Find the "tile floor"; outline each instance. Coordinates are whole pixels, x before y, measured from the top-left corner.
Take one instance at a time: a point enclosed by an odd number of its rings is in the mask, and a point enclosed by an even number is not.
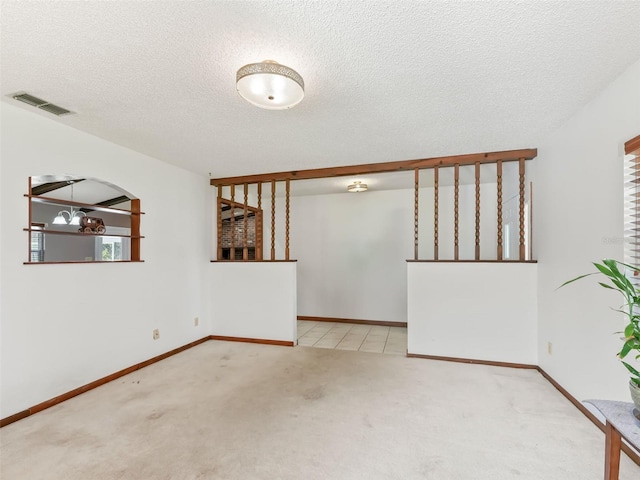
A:
[[[405,355],[407,348],[407,327],[389,327],[353,324],[298,320],[298,345],[322,348],[348,350],[399,355]]]

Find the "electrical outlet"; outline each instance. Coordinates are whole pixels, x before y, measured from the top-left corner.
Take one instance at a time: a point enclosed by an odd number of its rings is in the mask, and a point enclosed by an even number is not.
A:
[[[194,326],[198,326],[199,324],[199,317],[195,317],[194,320]]]
[[[159,329],[154,329],[153,332],[153,339],[155,340],[159,339]]]
[[[549,356],[550,355],[552,354],[552,342],[548,342],[547,348]]]

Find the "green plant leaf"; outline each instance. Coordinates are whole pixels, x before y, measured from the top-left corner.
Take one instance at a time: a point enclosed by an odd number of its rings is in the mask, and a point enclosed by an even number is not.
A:
[[[626,357],[626,355],[632,350],[632,346],[629,341],[625,342],[620,352],[619,351],[619,356],[621,359]]]
[[[634,332],[634,325],[632,324],[628,324],[624,331],[624,336],[627,338],[632,336]]]
[[[639,372],[633,367],[627,363],[626,362],[622,362],[625,367],[633,374],[638,377],[640,377],[640,372]]]
[[[628,264],[626,263],[617,261],[618,264],[626,267],[632,270],[636,271],[640,271],[640,266]]]
[[[593,263],[599,271],[609,278],[612,283],[622,292],[627,293],[631,292],[631,294],[636,293],[632,285],[628,280],[623,273],[619,271],[614,260],[606,259],[602,261],[606,266],[597,263]]]
[[[599,273],[597,272],[593,272],[591,273],[582,275],[565,282],[556,289],[556,290],[574,282],[589,276],[596,275]]]

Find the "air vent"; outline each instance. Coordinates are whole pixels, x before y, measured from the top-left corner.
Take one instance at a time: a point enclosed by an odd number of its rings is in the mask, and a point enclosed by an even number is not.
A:
[[[39,108],[55,115],[59,116],[69,114],[73,112],[53,104],[47,103],[49,104],[42,105],[37,108]]]
[[[26,93],[22,93],[18,94],[9,95],[14,99],[48,112],[58,116],[74,113],[66,109],[34,96],[30,95]]]
[[[40,106],[49,103],[44,100],[41,99],[25,93],[26,94],[23,94],[13,95],[13,98],[19,101],[21,101],[30,105],[38,107]]]

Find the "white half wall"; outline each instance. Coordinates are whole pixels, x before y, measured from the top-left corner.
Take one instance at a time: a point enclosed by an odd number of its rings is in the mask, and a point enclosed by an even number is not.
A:
[[[210,334],[206,276],[209,258],[211,223],[210,187],[208,179],[82,132],[35,112],[1,103],[0,212],[2,301],[0,305],[1,351],[1,419],[46,400]],[[43,174],[73,174],[98,178],[116,184],[140,198],[144,214],[141,220],[142,248],[143,263],[23,265],[28,258],[28,233],[23,231],[28,221],[27,181],[29,176]],[[160,339],[153,341],[153,329],[160,329]],[[195,326],[194,317],[200,317],[199,325]]]
[[[293,342],[297,343],[296,274],[296,262],[212,262],[209,269],[210,293],[210,309],[212,313],[212,335]]]
[[[640,62],[639,60],[581,110],[539,145],[539,154],[535,161],[537,193],[534,197],[534,243],[539,261],[538,278],[539,304],[539,355],[541,367],[578,399],[595,398],[629,401],[628,374],[615,355],[622,346],[618,333],[624,325],[623,318],[608,307],[619,307],[621,297],[598,286],[595,279],[585,279],[557,291],[558,286],[570,278],[596,270],[590,263],[605,258],[624,259],[623,196],[623,164],[624,142],[640,134]],[[548,353],[548,343],[552,344],[552,353]]]
[[[407,262],[408,301],[408,353],[537,365],[537,265],[533,263],[501,263]]]

